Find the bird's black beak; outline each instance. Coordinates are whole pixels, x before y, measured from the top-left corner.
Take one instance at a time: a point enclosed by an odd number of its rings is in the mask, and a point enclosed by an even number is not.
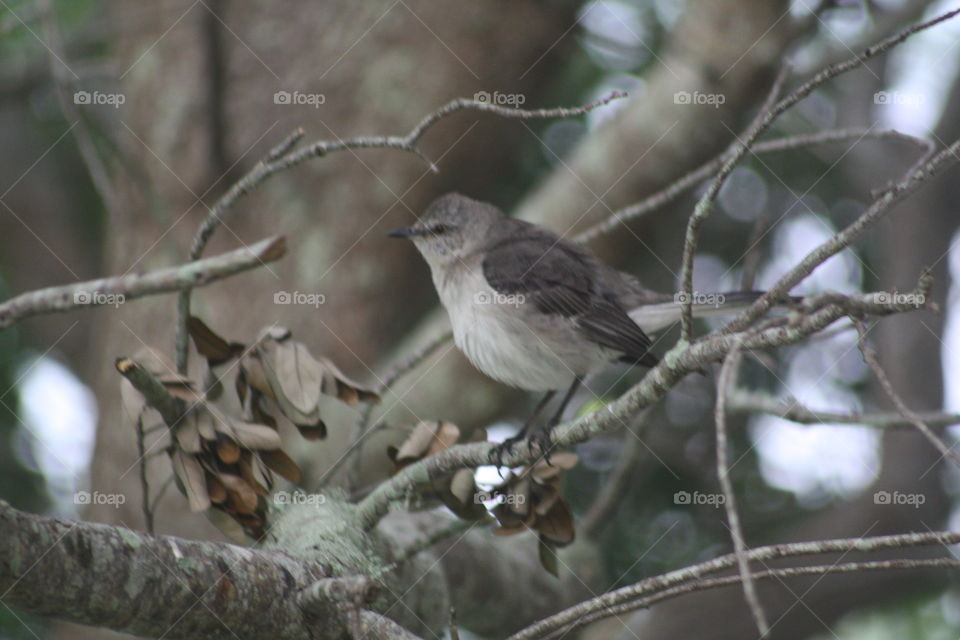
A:
[[[408,238],[416,236],[421,234],[420,232],[412,227],[403,227],[391,231],[386,234],[388,237],[395,238]]]

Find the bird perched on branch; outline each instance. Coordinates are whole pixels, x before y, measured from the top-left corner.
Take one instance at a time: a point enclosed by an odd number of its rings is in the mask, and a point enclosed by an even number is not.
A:
[[[451,321],[455,343],[477,369],[501,383],[524,390],[547,392],[518,435],[504,442],[495,453],[496,463],[518,441],[529,435],[545,454],[549,451],[551,428],[560,422],[565,408],[588,373],[615,361],[651,367],[657,364],[649,334],[678,321],[682,309],[677,296],[656,293],[641,286],[635,278],[606,265],[583,248],[540,226],[508,217],[497,207],[454,193],[437,198],[414,225],[389,232],[390,237],[411,239],[429,265],[434,285]],[[695,316],[737,313],[759,297],[759,292],[722,293],[692,307]],[[557,391],[567,389],[561,403],[544,427],[531,433],[533,423]]]

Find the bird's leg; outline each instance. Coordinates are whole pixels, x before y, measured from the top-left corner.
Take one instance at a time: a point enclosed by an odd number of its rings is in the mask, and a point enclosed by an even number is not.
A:
[[[532,414],[526,421],[520,431],[514,436],[507,439],[496,447],[491,454],[497,467],[502,467],[502,458],[505,452],[509,454],[515,444],[526,437],[536,419],[550,400],[555,395],[556,391],[548,391],[536,406]]]
[[[564,412],[578,389],[582,383],[582,378],[576,377],[564,396],[559,406],[551,419],[542,427],[530,435],[530,440],[538,446],[543,454],[545,461],[550,465],[549,453],[552,447],[550,435],[553,428],[561,422]]]

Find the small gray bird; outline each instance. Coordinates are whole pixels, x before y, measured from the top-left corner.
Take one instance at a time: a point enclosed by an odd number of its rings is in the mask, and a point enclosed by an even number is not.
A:
[[[414,225],[389,232],[389,237],[410,238],[430,267],[434,285],[451,321],[455,343],[476,368],[497,381],[522,390],[547,392],[519,434],[505,442],[496,453],[496,460],[516,442],[528,435],[535,419],[558,390],[569,389],[556,413],[534,437],[544,454],[549,450],[549,430],[561,420],[565,408],[585,376],[613,360],[650,367],[658,364],[648,335],[673,323],[680,318],[681,306],[671,295],[655,293],[641,286],[636,279],[604,264],[585,249],[544,228],[506,216],[498,207],[452,193],[436,199]],[[705,303],[692,305],[695,316],[729,314],[740,310],[758,297],[757,291],[718,295]]]

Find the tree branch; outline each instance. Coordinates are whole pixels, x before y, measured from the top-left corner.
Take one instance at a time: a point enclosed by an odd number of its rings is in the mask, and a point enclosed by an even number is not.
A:
[[[882,428],[907,427],[913,424],[900,413],[884,412],[845,413],[837,411],[815,410],[803,405],[793,398],[780,399],[765,393],[740,389],[733,392],[728,400],[728,410],[741,413],[753,413],[758,412],[767,413],[800,424],[835,424],[859,426],[864,425]],[[940,412],[926,412],[914,414],[928,425],[943,427],[960,423],[960,414],[951,414]]]
[[[779,96],[791,68],[785,65],[778,74],[768,96],[748,128],[743,141],[738,138],[731,154],[727,157],[706,191],[697,204],[688,222],[683,249],[681,273],[681,289],[685,296],[682,303],[681,322],[681,340],[688,343],[692,340],[693,261],[698,242],[700,227],[709,215],[713,205],[726,179],[738,163],[749,151],[754,142],[769,128],[775,118],[774,111],[774,103]]]
[[[735,150],[722,167],[690,217],[685,238],[681,276],[681,289],[686,295],[681,318],[683,342],[692,339],[692,312],[693,260],[697,245],[699,228],[710,213],[713,204],[726,178],[735,166],[749,151],[756,139],[766,131],[778,117],[827,81],[862,65],[868,60],[894,47],[916,33],[936,25],[960,13],[960,9],[955,9],[922,23],[911,26],[843,62],[829,66],[801,85],[771,107],[762,109],[751,124],[742,140],[738,138],[734,145]],[[747,324],[747,316],[752,321],[767,311],[777,301],[783,298],[802,277],[788,286],[776,286],[756,302],[734,322],[740,330]],[[849,244],[860,232],[851,233],[842,243],[841,238],[847,230],[858,225],[865,229],[875,217],[864,214],[842,233],[834,235],[827,244],[835,244],[837,251]],[[915,189],[917,184],[909,188],[901,183],[887,190],[884,197],[873,204],[882,211],[890,204]],[[945,159],[936,156],[926,165],[925,170],[912,169],[907,173],[913,177],[933,172],[935,168],[945,163]],[[775,97],[784,78],[782,73],[770,95]],[[955,143],[950,150],[953,156],[960,143]],[[788,275],[800,273],[801,264]],[[822,263],[831,253],[815,264]],[[780,282],[785,283],[789,278],[785,277]],[[885,205],[878,205],[889,198]],[[940,164],[933,164],[939,158]],[[738,323],[741,317],[745,321]]]
[[[0,329],[5,328],[24,318],[80,308],[122,304],[130,299],[171,292],[204,285],[276,260],[283,256],[286,250],[284,237],[279,236],[266,239],[249,246],[199,261],[187,263],[179,266],[160,269],[147,273],[105,278],[68,285],[44,288],[19,295],[0,304]]]
[[[867,331],[863,321],[857,318],[852,318],[858,332],[858,345],[864,360],[871,369],[884,391],[903,418],[911,424],[940,452],[943,457],[947,457],[960,467],[960,456],[928,427],[905,403],[894,389],[890,380],[880,363],[874,351],[867,342]]]
[[[715,332],[691,344],[679,343],[631,389],[602,409],[571,422],[558,425],[551,433],[551,439],[557,448],[565,448],[584,441],[598,434],[621,426],[629,417],[661,400],[672,387],[687,374],[702,370],[706,365],[723,359],[737,340],[742,341],[743,349],[760,349],[794,344],[827,327],[837,320],[848,316],[854,308],[860,313],[883,315],[893,312],[914,309],[913,305],[894,302],[876,294],[849,296],[833,294],[828,298],[819,299],[823,304],[810,311],[760,329],[754,329],[742,334]],[[492,463],[491,456],[496,447],[493,443],[475,443],[454,446],[406,467],[374,489],[357,507],[360,526],[370,529],[388,512],[392,503],[402,499],[417,486],[461,468],[473,468]],[[542,454],[537,446],[523,441],[502,457],[505,466],[517,466],[539,458]]]
[[[713,159],[681,177],[670,185],[638,202],[617,210],[607,218],[589,227],[574,238],[575,242],[586,243],[613,231],[626,222],[640,218],[674,201],[684,193],[691,190],[721,169],[732,153],[729,148]],[[925,153],[933,151],[933,141],[912,136],[893,130],[878,131],[870,128],[846,128],[807,134],[792,135],[756,143],[750,150],[752,154],[771,153],[846,141],[868,139],[908,141],[923,148]]]
[[[834,574],[889,570],[907,570],[925,568],[960,568],[960,561],[949,557],[930,559],[904,559],[838,563],[823,565],[770,569],[753,573],[752,578],[759,580],[767,580],[775,578],[781,582],[785,578],[803,576],[823,576]],[[559,638],[577,628],[607,617],[631,612],[676,597],[700,591],[734,585],[742,582],[744,576],[738,575],[711,578],[685,584],[663,591],[652,596],[586,613],[571,624],[544,637],[549,638]]]
[[[675,594],[671,592],[669,597],[697,589],[697,585],[704,584],[706,575],[737,566],[737,554],[728,554],[707,561],[646,579],[629,586],[608,592],[569,608],[555,615],[540,621],[513,635],[507,640],[529,640],[542,637],[556,630],[578,627],[584,617],[595,611],[610,611],[617,605],[629,603],[628,611],[648,604],[635,604],[638,598],[666,592],[684,584],[685,589]],[[863,538],[851,538],[773,545],[755,548],[746,552],[747,560],[764,562],[780,558],[837,553],[865,552],[919,546],[948,545],[960,542],[960,533],[946,532],[925,532]],[[799,575],[813,566],[780,570],[792,571]],[[738,575],[720,579],[730,580],[729,584],[735,584],[742,578]],[[895,563],[931,562],[930,561],[891,561]],[[754,577],[764,577],[764,572],[757,572]],[[948,562],[957,562],[949,557]]]
[[[250,549],[221,543],[195,541],[166,536],[154,536],[108,525],[69,521],[23,513],[0,501],[0,589],[5,603],[24,612],[151,637],[231,639],[243,637],[317,638],[309,618],[300,607],[297,592],[328,576],[320,564],[275,551]],[[324,620],[325,637],[332,637],[345,623],[336,616]]]
[[[344,465],[352,461],[347,476],[347,491],[352,492],[356,487],[360,459],[359,455],[363,442],[377,431],[377,427],[370,428],[370,421],[376,406],[371,403],[365,405],[351,435],[350,443],[346,451],[324,474],[317,485],[324,487],[338,470]],[[434,337],[398,363],[386,373],[374,392],[381,397],[401,378],[414,369],[452,339],[452,331],[445,331]]]
[[[741,345],[743,341],[736,341],[724,360],[717,382],[717,399],[715,410],[717,474],[725,497],[724,506],[729,524],[739,572],[745,597],[761,638],[769,634],[770,626],[759,599],[754,582],[751,576],[743,532],[736,506],[736,497],[730,477],[729,461],[727,455],[726,400],[735,385],[742,359]]]
[[[491,113],[504,117],[524,120],[539,118],[570,117],[580,115],[627,95],[615,90],[602,99],[577,107],[529,110],[499,106],[486,102],[461,98],[451,101],[425,117],[404,136],[365,136],[333,141],[318,141],[300,149],[294,149],[304,133],[299,129],[291,134],[222,195],[210,210],[195,236],[189,255],[191,261],[199,258],[215,230],[220,226],[226,213],[239,198],[255,189],[264,181],[275,174],[298,165],[311,158],[324,156],[332,152],[364,148],[385,148],[411,152],[426,159],[416,144],[431,126],[448,115],[468,109]],[[175,350],[176,367],[179,372],[185,374],[187,366],[188,340],[186,324],[190,308],[190,288],[181,291],[178,303],[178,315]],[[432,171],[438,171],[432,161],[427,160]]]
[[[929,178],[940,174],[960,158],[957,154],[960,149],[960,139],[930,158],[927,163],[909,172],[903,179],[892,186],[852,223],[807,254],[796,266],[778,280],[770,289],[743,312],[721,330],[725,332],[739,331],[764,314],[777,302],[825,261],[848,246],[887,213],[891,206],[914,192]]]

